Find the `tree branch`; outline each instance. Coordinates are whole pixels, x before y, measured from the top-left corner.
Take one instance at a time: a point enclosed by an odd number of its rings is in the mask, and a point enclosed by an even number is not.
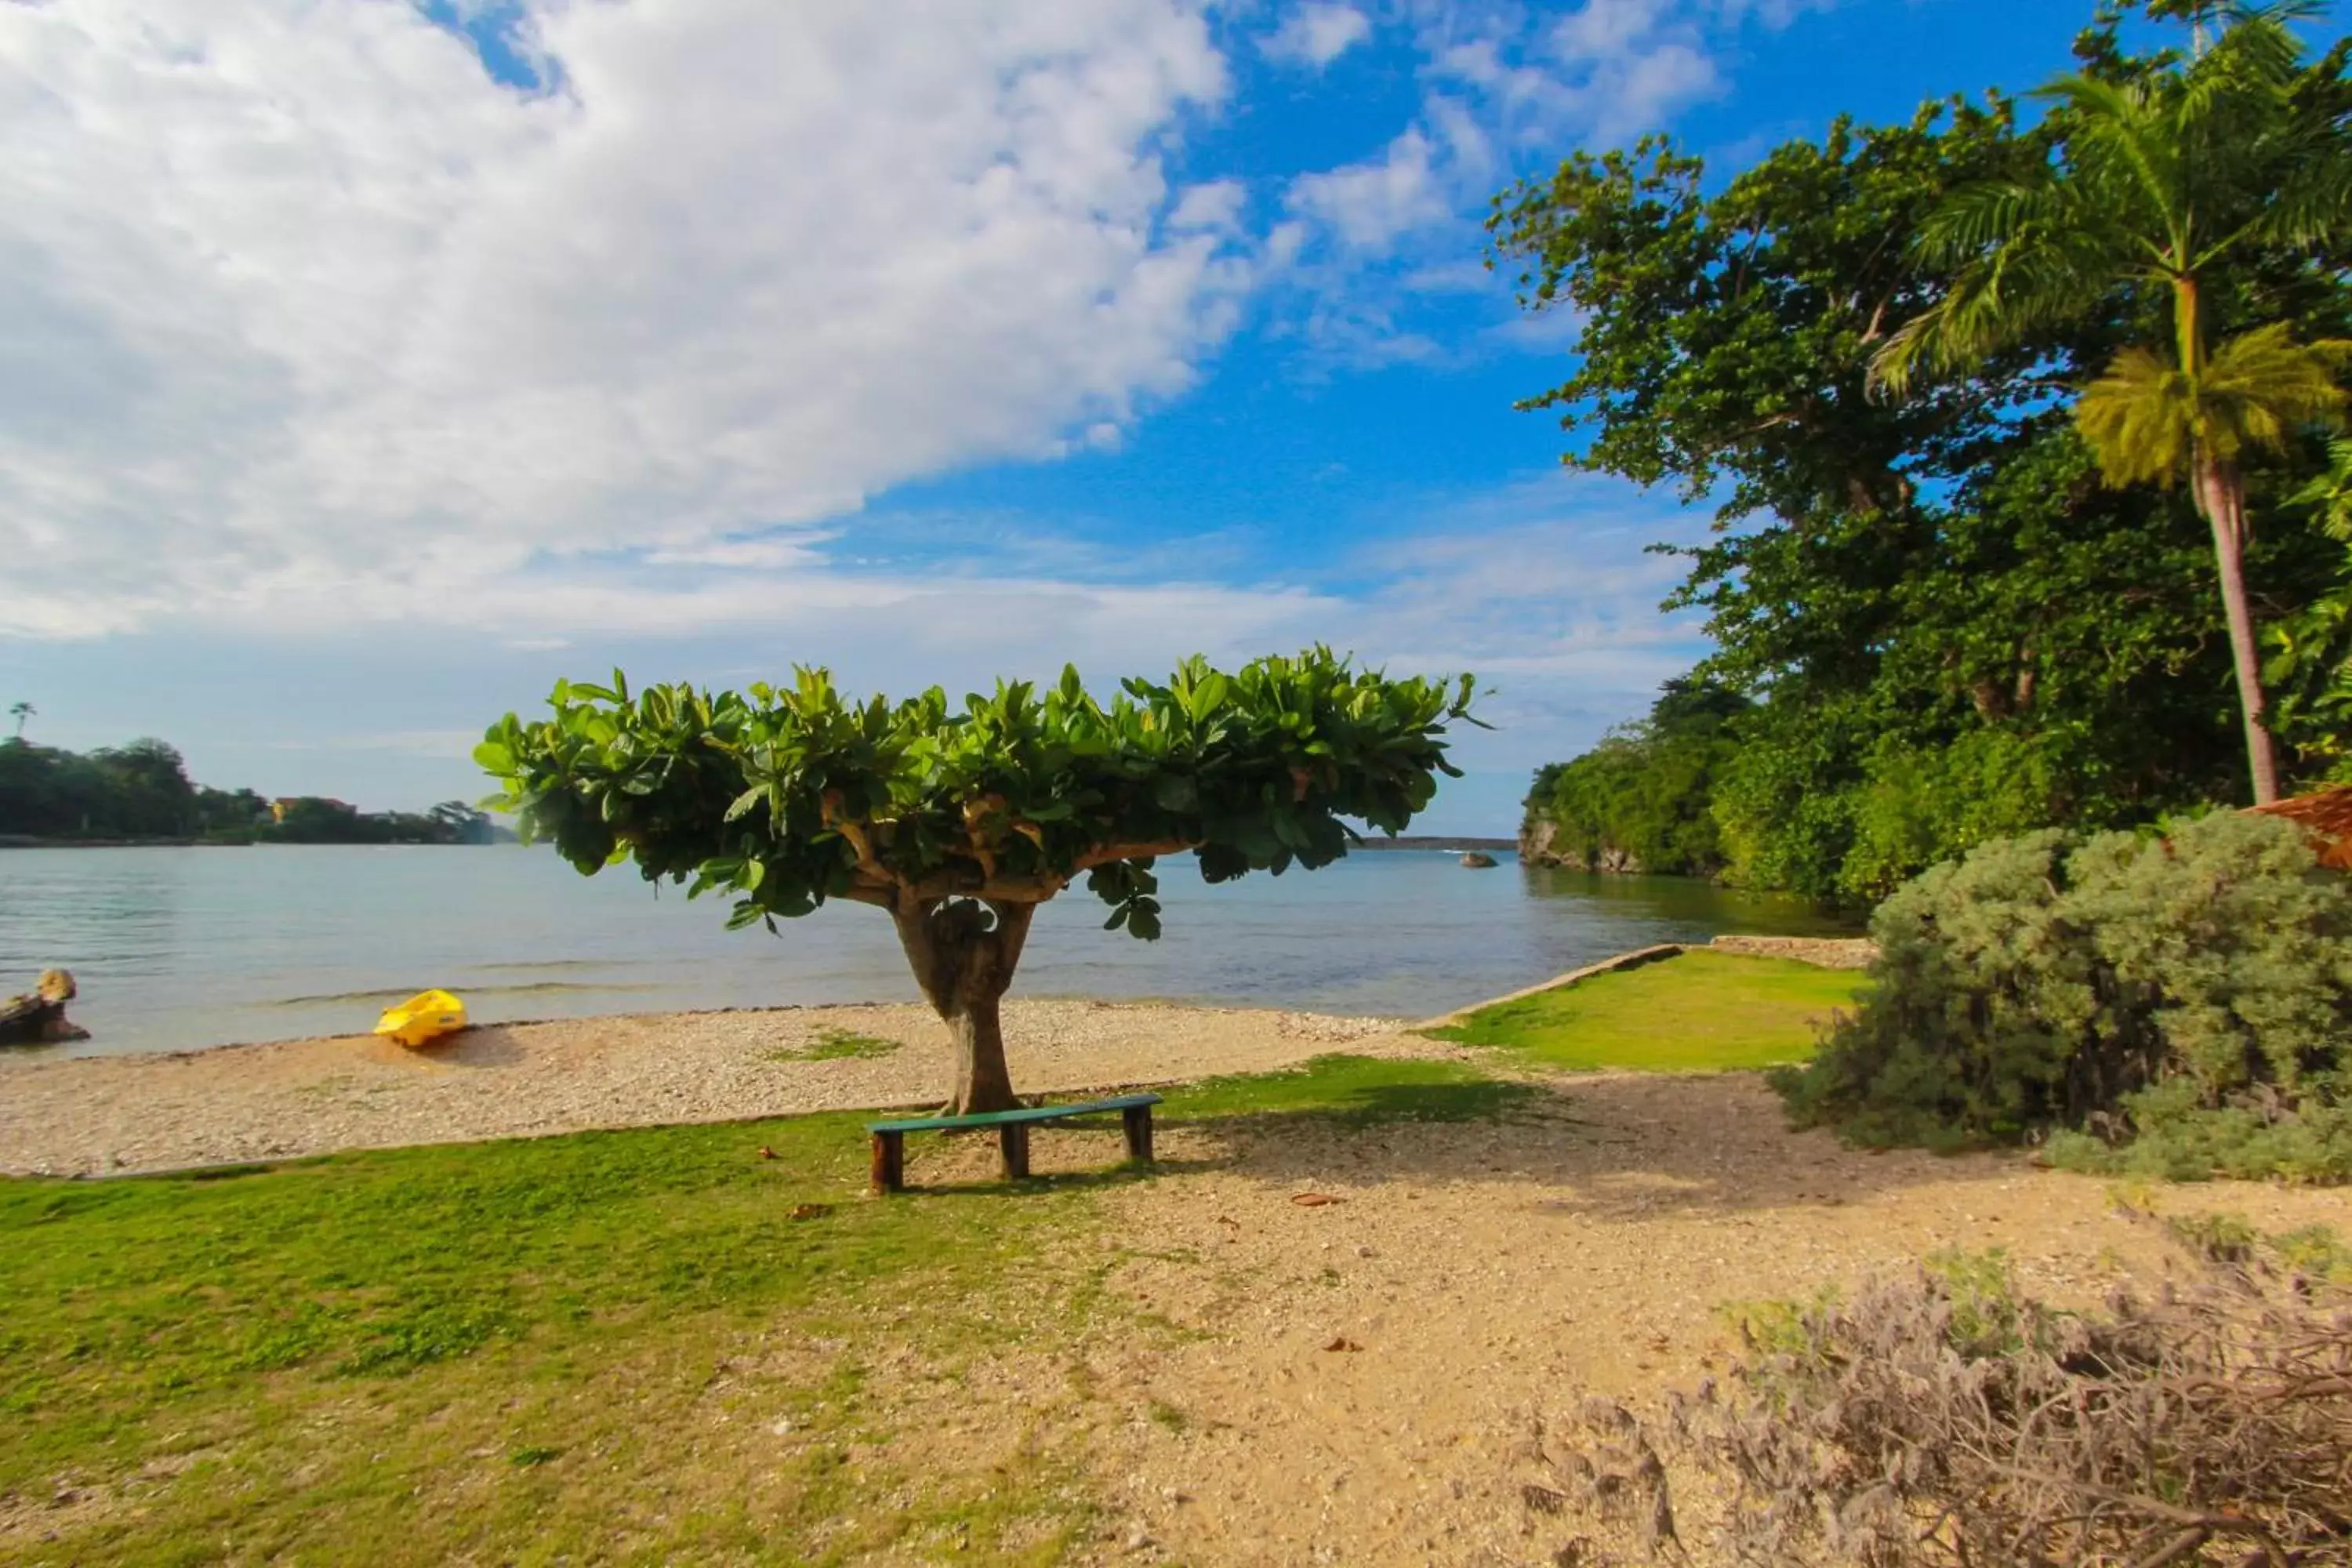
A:
[[[1125,860],[1157,858],[1163,855],[1181,853],[1198,847],[1198,840],[1170,840],[1157,843],[1115,845],[1103,847],[1082,855],[1073,866],[1073,876],[1098,866]]]
[[[989,902],[1035,904],[1049,900],[1066,889],[1077,876],[1100,865],[1182,852],[1198,847],[1194,840],[1172,840],[1152,843],[1130,843],[1104,846],[1078,857],[1068,875],[1038,874],[1032,878],[1003,879],[982,873],[976,880],[970,872],[977,868],[950,870],[918,882],[893,878],[901,898],[924,905],[952,898],[969,898]]]
[[[887,889],[903,885],[904,879],[881,864],[875,853],[865,826],[840,816],[837,810],[838,795],[828,791],[820,800],[820,819],[826,826],[838,833],[852,846],[856,857],[857,870],[876,886]]]

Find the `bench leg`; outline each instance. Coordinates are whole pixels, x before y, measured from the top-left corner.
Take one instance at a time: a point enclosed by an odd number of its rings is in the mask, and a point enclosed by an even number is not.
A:
[[[903,1191],[903,1133],[896,1131],[877,1131],[871,1134],[871,1189],[877,1195]]]
[[[1030,1173],[1029,1129],[1025,1124],[1009,1123],[1000,1128],[1000,1141],[1003,1175],[1010,1180],[1026,1179]]]
[[[1149,1105],[1126,1108],[1122,1112],[1127,1146],[1130,1160],[1149,1163],[1153,1160],[1152,1122],[1152,1110]]]

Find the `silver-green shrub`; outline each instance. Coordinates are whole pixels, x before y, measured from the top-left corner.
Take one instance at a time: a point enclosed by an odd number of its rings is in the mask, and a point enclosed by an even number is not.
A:
[[[2305,1180],[2352,1180],[2352,880],[2320,868],[2300,828],[2271,818],[2218,814],[2176,825],[2166,837],[2045,831],[1994,843],[1923,874],[1885,901],[1872,921],[1882,952],[1857,1012],[1834,1025],[1814,1063],[1777,1079],[1801,1122],[1833,1125],[1858,1142],[1950,1145],[2050,1137],[2052,1157],[2068,1164],[2168,1175],[2273,1174]]]

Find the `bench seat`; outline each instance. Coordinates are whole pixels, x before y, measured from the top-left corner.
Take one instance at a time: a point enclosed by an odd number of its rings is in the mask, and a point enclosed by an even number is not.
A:
[[[1028,1130],[1034,1124],[1118,1111],[1122,1117],[1129,1154],[1134,1160],[1148,1162],[1152,1158],[1151,1107],[1162,1102],[1161,1095],[1139,1093],[1080,1103],[1039,1106],[962,1116],[933,1116],[877,1121],[866,1124],[871,1139],[873,1190],[878,1194],[904,1190],[903,1140],[907,1132],[993,1128],[998,1131],[1003,1170],[1007,1179],[1024,1179],[1029,1173]]]

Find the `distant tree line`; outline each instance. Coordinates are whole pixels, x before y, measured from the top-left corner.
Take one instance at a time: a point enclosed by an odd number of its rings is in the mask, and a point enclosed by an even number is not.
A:
[[[346,803],[317,796],[267,799],[249,788],[227,791],[193,784],[178,750],[152,737],[84,753],[36,744],[18,736],[0,741],[0,837],[65,840],[161,839],[227,843],[348,844],[487,844],[512,837],[485,814],[460,801],[443,802],[422,813],[363,813]]]
[[[1527,823],[1571,852],[1825,897],[1871,899],[1976,844],[2045,826],[2109,828],[2352,777],[2352,453],[2341,442],[2352,335],[2352,42],[2311,58],[2278,16],[2239,16],[2199,47],[2130,53],[2119,41],[2126,6],[2108,4],[2076,42],[2077,72],[2047,89],[2037,118],[2003,95],[1929,104],[1906,124],[1837,123],[1726,177],[1663,138],[1569,162],[1498,198],[1489,229],[1528,308],[1572,310],[1581,321],[1572,379],[1525,405],[1555,410],[1577,442],[1567,461],[1716,503],[1717,524],[1667,607],[1701,610],[1717,649],[1641,723],[1537,777]]]

